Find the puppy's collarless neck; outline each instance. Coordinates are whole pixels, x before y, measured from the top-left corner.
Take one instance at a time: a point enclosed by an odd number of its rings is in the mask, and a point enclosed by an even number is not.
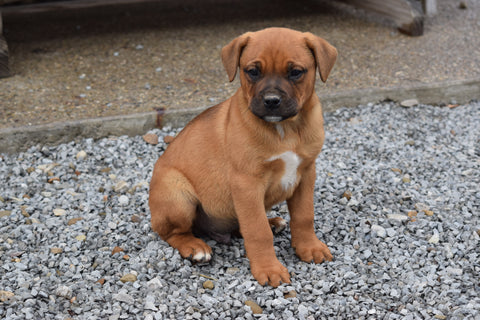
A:
[[[281,140],[283,140],[285,136],[285,133],[283,127],[281,123],[277,123],[276,122],[275,127],[279,135]]]

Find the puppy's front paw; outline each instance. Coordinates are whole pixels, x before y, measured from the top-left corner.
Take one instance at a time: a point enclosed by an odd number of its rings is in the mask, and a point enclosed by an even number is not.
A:
[[[211,247],[206,244],[203,240],[196,238],[192,236],[185,240],[180,244],[175,246],[179,251],[182,257],[190,259],[194,262],[198,263],[209,262],[212,256],[212,251]]]
[[[199,263],[208,262],[210,261],[212,256],[210,252],[200,251],[202,252],[196,252],[191,258],[192,261],[195,262]]]
[[[302,261],[309,262],[321,263],[325,261],[332,261],[333,257],[328,248],[322,241],[317,239],[314,241],[307,243],[298,244],[295,248],[296,254]]]
[[[254,277],[262,286],[267,284],[273,287],[278,287],[282,283],[290,283],[290,276],[286,267],[283,266],[279,261],[275,259],[276,261],[264,264],[256,263],[251,263],[251,267],[252,273]]]

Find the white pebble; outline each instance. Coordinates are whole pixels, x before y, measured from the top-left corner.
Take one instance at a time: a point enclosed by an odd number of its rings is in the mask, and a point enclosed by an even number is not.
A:
[[[128,183],[125,181],[121,180],[117,182],[114,187],[114,191],[118,193],[122,193],[127,191],[129,187]]]
[[[405,100],[400,103],[401,106],[408,108],[412,107],[419,104],[419,101],[416,99],[407,99],[409,100]]]
[[[377,225],[373,225],[372,224],[371,229],[372,234],[377,236],[383,238],[386,236],[386,229],[381,226]]]
[[[429,243],[433,244],[437,244],[439,241],[439,235],[438,233],[434,233],[430,238],[428,241]]]
[[[158,309],[155,305],[155,297],[151,295],[147,295],[146,299],[145,297],[145,302],[144,309],[155,311],[158,311]]]
[[[163,287],[163,286],[159,278],[157,277],[156,277],[147,282],[147,288],[148,286],[149,290],[154,291],[159,289]]]
[[[135,302],[134,298],[130,295],[125,292],[126,291],[121,290],[118,294],[115,294],[112,296],[114,300],[121,301],[119,302],[124,302],[128,304],[134,304]]]
[[[83,160],[87,157],[87,153],[83,150],[82,150],[78,152],[76,156],[77,159],[79,160]]]
[[[447,273],[454,275],[458,275],[459,276],[463,274],[463,270],[464,269],[460,268],[447,267],[446,269]]]
[[[387,227],[386,232],[389,238],[390,237],[394,237],[396,234],[396,232],[395,228],[390,227],[392,228],[388,228]]]
[[[408,220],[408,216],[400,214],[387,214],[387,218],[393,220],[400,221],[404,221]]]
[[[128,205],[129,201],[129,200],[128,196],[124,195],[121,195],[118,199],[119,203],[121,206],[125,206]]]
[[[54,210],[53,208],[53,212],[55,216],[61,216],[65,215],[66,212],[67,211],[61,208],[55,208]]]
[[[61,285],[56,289],[56,291],[55,292],[57,296],[63,297],[69,299],[72,297],[72,293],[73,293],[71,288],[67,286]]]
[[[298,306],[298,312],[300,317],[305,317],[308,313],[308,308],[301,304],[301,305]]]

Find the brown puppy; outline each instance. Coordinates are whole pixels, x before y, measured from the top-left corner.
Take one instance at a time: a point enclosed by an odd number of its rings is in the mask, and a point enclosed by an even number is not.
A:
[[[184,257],[189,257],[195,261],[207,261],[211,259],[212,249],[194,234],[207,234],[218,240],[228,240],[230,233],[238,229],[243,237],[253,276],[262,285],[267,283],[273,286],[290,282],[289,272],[276,258],[273,243],[273,234],[265,213],[274,205],[286,199],[290,213],[291,243],[301,261],[320,263],[333,258],[326,245],[317,238],[314,231],[314,212],[313,195],[316,176],[315,159],[321,150],[324,140],[322,108],[314,89],[316,68],[325,82],[336,60],[337,50],[327,42],[315,35],[281,28],[271,28],[256,32],[243,34],[222,49],[221,57],[231,82],[239,69],[241,86],[233,97],[207,110],[198,116],[183,129],[156,163],[151,183],[149,200],[152,228]],[[279,224],[282,219],[272,219],[270,224]]]

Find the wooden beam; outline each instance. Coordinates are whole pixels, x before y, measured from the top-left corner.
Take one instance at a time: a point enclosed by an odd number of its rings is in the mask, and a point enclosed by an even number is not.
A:
[[[3,36],[3,30],[2,15],[0,10],[0,78],[9,77],[10,73],[8,61],[9,56],[7,43],[4,37]]]
[[[117,5],[121,4],[125,4],[146,3],[154,2],[157,0],[68,0],[64,1],[55,1],[49,2],[49,1],[37,3],[34,2],[20,5],[8,6],[3,7],[2,10],[7,13],[26,14],[64,10],[82,9]]]
[[[423,34],[423,15],[414,8],[408,0],[339,0],[351,5],[371,11],[378,13],[385,17],[389,18],[395,22],[400,32],[413,36],[419,36]]]
[[[437,0],[422,0],[422,8],[425,15],[429,17],[435,16],[437,13]]]
[[[0,6],[3,6],[9,4],[18,3],[22,3],[23,0],[0,0]]]

